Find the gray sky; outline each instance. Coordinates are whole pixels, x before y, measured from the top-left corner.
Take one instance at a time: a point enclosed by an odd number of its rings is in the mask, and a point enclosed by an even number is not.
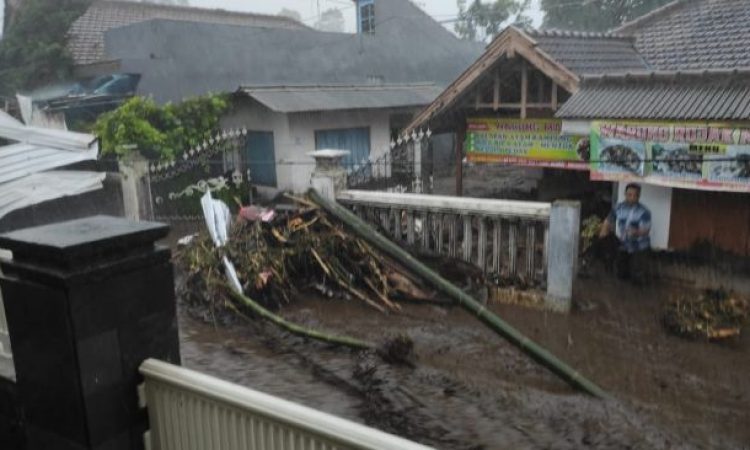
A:
[[[264,0],[190,0],[191,4],[195,6],[271,14],[276,14],[283,8],[292,9],[298,11],[306,24],[313,25],[317,18],[318,8],[322,11],[334,7],[341,8],[347,20],[347,31],[354,31],[354,2],[350,0],[276,0],[272,1]],[[455,18],[457,14],[457,0],[416,0],[416,3],[435,19],[441,21]],[[532,7],[530,13],[536,26],[540,25],[542,17],[538,7],[539,0],[532,0]],[[449,23],[445,25],[452,30],[453,26]]]
[[[318,11],[324,11],[329,8],[336,7],[341,8],[347,20],[346,31],[353,32],[355,27],[354,2],[349,0],[215,0],[190,0],[190,4],[194,6],[270,14],[277,14],[282,8],[286,8],[298,11],[306,24],[313,25],[317,19]],[[454,19],[457,14],[457,0],[415,0],[417,4],[435,19],[439,21]],[[539,26],[543,17],[539,9],[539,0],[532,0],[532,6],[529,15],[533,18],[535,26]],[[2,27],[3,19],[4,1],[0,0],[0,33]],[[446,27],[453,29],[453,23],[447,23]]]

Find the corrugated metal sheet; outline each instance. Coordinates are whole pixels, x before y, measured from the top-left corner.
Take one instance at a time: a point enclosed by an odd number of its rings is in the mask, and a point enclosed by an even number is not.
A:
[[[660,73],[598,77],[583,80],[580,90],[568,99],[558,112],[557,117],[568,119],[658,119],[681,120],[750,120],[750,86],[748,73],[708,71],[694,74],[676,73]]]
[[[78,171],[51,171],[49,172],[37,173],[0,185],[0,219],[14,210],[63,197],[78,195],[100,189],[106,173]]]
[[[98,155],[98,145],[93,135],[26,126],[12,117],[0,111],[0,138],[17,142],[10,145],[0,147],[0,219],[13,210],[62,197],[80,194],[101,188],[105,173],[83,172],[47,171],[87,160],[95,160]]]
[[[239,90],[275,111],[285,113],[338,110],[368,109],[416,106],[423,106],[429,104],[441,93],[441,89],[431,84],[416,84],[412,85],[397,85],[329,86],[265,87],[258,88],[244,87]]]

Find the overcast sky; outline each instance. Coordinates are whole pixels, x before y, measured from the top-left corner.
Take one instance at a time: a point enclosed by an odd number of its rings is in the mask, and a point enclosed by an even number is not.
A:
[[[189,0],[192,5],[197,6],[271,14],[276,14],[283,8],[295,10],[299,12],[306,24],[313,25],[317,18],[318,12],[334,7],[341,9],[347,20],[347,31],[354,31],[354,2],[350,0],[276,0],[272,1],[264,0]],[[414,3],[419,4],[425,11],[438,21],[443,21],[453,19],[457,16],[457,0],[418,0]],[[532,10],[530,14],[534,20],[535,27],[541,24],[542,16],[538,9],[539,0],[532,0]],[[453,30],[453,24],[449,22],[446,26]]]
[[[319,13],[333,7],[341,9],[347,20],[347,31],[354,31],[354,2],[350,0],[216,0],[190,0],[190,4],[194,6],[271,14],[276,14],[283,8],[291,9],[300,13],[304,22],[312,26],[316,21]],[[457,0],[416,0],[418,4],[437,21],[448,21],[457,17]],[[539,0],[532,0],[532,6],[529,15],[533,18],[535,26],[539,26],[543,17],[539,9]],[[0,33],[3,21],[4,1],[0,0]],[[453,22],[445,24],[449,29],[453,30]]]

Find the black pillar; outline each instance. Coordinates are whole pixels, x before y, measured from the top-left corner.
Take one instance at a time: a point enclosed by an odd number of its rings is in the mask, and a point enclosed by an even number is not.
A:
[[[1,262],[3,274],[0,279],[15,363],[18,396],[23,408],[28,449],[143,449],[142,435],[147,428],[146,412],[138,408],[137,385],[140,381],[137,368],[145,358],[152,357],[179,364],[179,350],[172,269],[169,250],[155,245],[157,240],[167,235],[168,227],[158,223],[138,222],[104,216],[88,218],[21,230],[0,236],[0,247],[13,251],[13,259]]]

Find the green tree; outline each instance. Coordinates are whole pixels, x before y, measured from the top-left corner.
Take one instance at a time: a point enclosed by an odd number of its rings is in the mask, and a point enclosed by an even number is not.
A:
[[[91,129],[99,138],[103,155],[112,154],[123,156],[136,149],[145,157],[151,159],[169,160],[173,159],[189,148],[194,148],[218,130],[220,118],[230,107],[228,97],[224,95],[210,95],[189,99],[177,104],[168,103],[160,107],[152,98],[136,97],[132,98],[115,110],[102,114]]]
[[[541,9],[544,13],[543,28],[583,31],[606,31],[616,27],[627,21],[632,20],[646,13],[671,1],[672,0],[541,0]]]
[[[63,80],[70,77],[74,65],[66,48],[67,32],[72,22],[84,12],[90,4],[92,0],[23,0],[18,6],[0,41],[0,95],[12,95],[19,90],[31,89],[47,83]]]
[[[530,0],[495,0],[484,3],[480,0],[473,0],[467,7],[467,0],[458,0],[457,4],[459,9],[458,18],[454,28],[457,34],[463,39],[479,41],[485,41],[492,38],[501,31],[504,24],[511,23],[526,26],[530,24],[530,19],[524,13],[528,7]]]

